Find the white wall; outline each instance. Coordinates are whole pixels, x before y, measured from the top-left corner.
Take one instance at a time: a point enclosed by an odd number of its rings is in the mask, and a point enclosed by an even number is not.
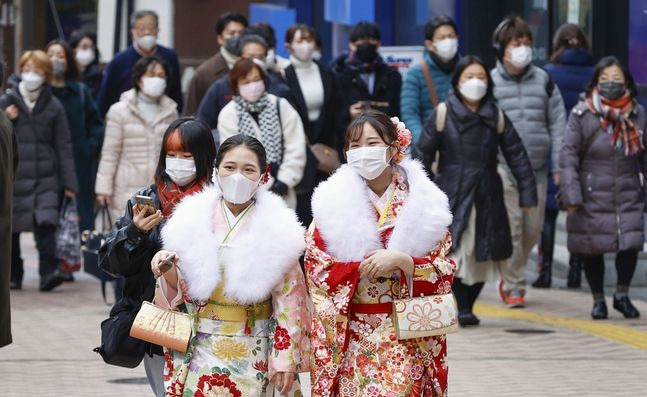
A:
[[[117,19],[116,12],[117,0],[98,0],[97,40],[102,62],[108,62],[114,57],[113,50],[114,31]],[[155,11],[159,16],[159,32],[158,41],[162,46],[174,47],[174,24],[173,26],[174,13],[173,0],[135,0],[135,10],[148,9]],[[123,49],[126,47],[126,39],[129,34],[129,16],[122,15],[122,30],[120,48]],[[125,15],[125,3],[124,5],[124,13]]]

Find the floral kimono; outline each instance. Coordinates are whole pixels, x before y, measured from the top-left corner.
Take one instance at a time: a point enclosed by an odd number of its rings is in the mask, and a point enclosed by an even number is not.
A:
[[[231,214],[222,201],[219,187],[210,187],[201,193],[188,197],[180,203],[162,231],[164,248],[178,253],[178,285],[172,286],[161,277],[156,292],[156,303],[164,307],[175,308],[188,312],[194,321],[194,334],[186,354],[165,349],[166,360],[164,376],[166,396],[264,396],[272,394],[271,377],[278,372],[308,372],[309,343],[306,331],[309,319],[306,309],[306,288],[298,259],[304,248],[303,229],[292,212],[277,195],[267,192],[258,192],[254,203],[236,218]],[[293,390],[300,389],[296,381]]]
[[[307,282],[314,308],[311,339],[311,378],[314,396],[408,396],[445,396],[447,392],[446,336],[406,340],[397,340],[391,315],[393,299],[400,293],[404,297],[408,295],[408,288],[400,286],[400,271],[389,277],[369,279],[359,277],[359,265],[366,255],[378,249],[398,250],[412,256],[415,269],[413,277],[414,295],[450,293],[455,264],[446,257],[452,244],[447,229],[452,220],[447,197],[427,177],[419,162],[405,159],[394,171],[394,179],[382,197],[376,197],[359,175],[349,166],[344,166],[318,187],[313,196],[314,221],[307,233],[307,248],[305,261]],[[421,322],[425,320],[426,313],[419,313]]]

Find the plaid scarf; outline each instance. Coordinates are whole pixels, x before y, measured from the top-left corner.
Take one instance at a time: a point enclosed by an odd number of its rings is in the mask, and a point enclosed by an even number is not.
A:
[[[157,181],[156,183],[158,195],[161,205],[162,214],[165,218],[169,217],[177,204],[185,197],[194,193],[202,191],[206,183],[206,179],[197,182],[187,189],[183,191],[173,182]]]
[[[382,57],[378,55],[374,61],[369,63],[365,63],[358,58],[354,52],[349,52],[344,62],[344,63],[349,69],[361,73],[372,73],[380,66],[384,64],[384,61]]]
[[[586,103],[590,111],[600,117],[601,129],[611,136],[611,146],[617,149],[622,149],[625,156],[631,156],[636,154],[644,149],[642,140],[643,132],[634,123],[629,117],[635,106],[635,101],[630,97],[630,93],[626,92],[623,96],[614,100],[603,98],[599,93],[597,88],[594,88],[591,94],[587,99]]]
[[[238,125],[239,133],[245,135],[249,135],[258,139],[263,145],[267,153],[267,159],[269,163],[276,164],[281,164],[283,151],[282,136],[282,130],[278,113],[279,109],[278,103],[281,99],[277,97],[277,105],[272,107],[267,93],[264,93],[257,102],[252,103],[237,95],[233,99],[236,104],[236,108],[238,119]],[[261,132],[261,136],[258,136],[258,132],[254,125],[258,126]],[[258,124],[252,115],[253,114],[257,115]]]

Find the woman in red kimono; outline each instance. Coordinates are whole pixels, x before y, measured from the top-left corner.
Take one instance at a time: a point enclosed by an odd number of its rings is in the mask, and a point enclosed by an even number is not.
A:
[[[427,176],[421,164],[414,160],[404,159],[404,153],[412,138],[404,124],[377,111],[368,111],[350,122],[346,135],[347,163],[315,190],[312,201],[314,220],[308,231],[305,263],[309,290],[314,306],[311,340],[312,346],[311,372],[313,396],[426,396],[446,396],[447,389],[446,337],[442,336],[405,340],[397,340],[391,315],[393,299],[408,294],[405,288],[400,288],[400,277],[413,276],[415,296],[449,293],[456,265],[446,257],[451,246],[448,228],[452,220],[447,197]]]

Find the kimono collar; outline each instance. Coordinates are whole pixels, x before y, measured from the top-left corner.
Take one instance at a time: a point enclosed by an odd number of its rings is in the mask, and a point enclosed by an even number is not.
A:
[[[354,262],[363,260],[365,255],[375,250],[383,248],[376,224],[375,212],[365,187],[367,182],[349,165],[344,165],[326,181],[320,184],[314,192],[312,200],[312,206],[314,221],[325,243],[327,252],[342,262]],[[400,251],[415,257],[423,257],[433,250],[444,238],[452,221],[452,215],[449,209],[448,198],[427,176],[421,164],[416,160],[404,159],[399,166],[406,176],[409,186],[409,194],[397,218],[393,231],[386,248]]]
[[[256,204],[254,209],[248,214],[242,229],[228,245],[220,252],[220,244],[226,235],[215,231],[214,222],[216,211],[220,211],[221,191],[217,185],[212,185],[201,192],[187,197],[178,205],[162,230],[163,249],[175,251],[179,258],[179,268],[186,281],[189,296],[200,301],[207,301],[221,280],[220,261],[224,263],[224,292],[226,296],[244,305],[261,302],[269,298],[271,292],[294,266],[298,266],[298,259],[305,249],[304,229],[298,221],[293,211],[289,209],[281,198],[267,191],[259,191],[256,195]]]

